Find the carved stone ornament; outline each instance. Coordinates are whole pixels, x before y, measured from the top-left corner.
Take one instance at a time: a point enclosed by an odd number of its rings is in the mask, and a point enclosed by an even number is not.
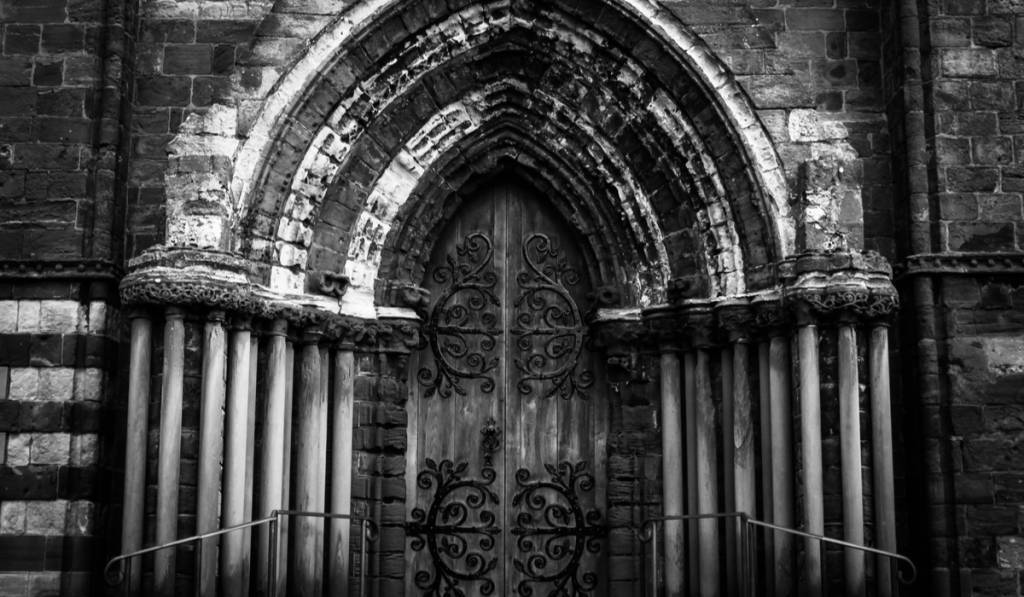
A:
[[[31,259],[27,260],[0,260],[0,279],[69,279],[118,281],[124,276],[124,271],[113,262],[97,259],[49,260]]]
[[[897,268],[896,275],[897,279],[907,276],[931,274],[932,275],[1024,275],[1024,253],[944,253],[911,255]]]
[[[314,278],[316,281],[316,291],[323,295],[330,296],[340,299],[344,296],[350,281],[347,276],[331,272],[323,271],[317,273]]]

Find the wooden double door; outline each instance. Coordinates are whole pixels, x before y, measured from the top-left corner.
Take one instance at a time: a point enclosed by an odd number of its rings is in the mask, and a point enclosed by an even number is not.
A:
[[[432,597],[485,596],[606,596],[606,449],[608,413],[603,373],[586,345],[584,320],[590,283],[579,245],[567,225],[545,199],[516,178],[501,178],[478,192],[459,209],[437,242],[424,283],[431,292],[426,347],[415,356],[416,386],[410,406],[410,505],[407,529],[406,585],[408,594]]]

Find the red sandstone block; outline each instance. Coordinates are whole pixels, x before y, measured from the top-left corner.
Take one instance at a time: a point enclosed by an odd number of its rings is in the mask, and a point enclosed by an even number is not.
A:
[[[164,48],[163,73],[168,74],[179,74],[198,75],[209,74],[212,69],[212,45],[169,45]]]
[[[50,24],[43,27],[41,39],[41,44],[43,51],[53,53],[81,51],[84,47],[85,35],[85,30],[83,26],[66,24]]]
[[[845,30],[845,18],[844,11],[838,10],[818,8],[791,8],[786,11],[786,20],[787,28],[791,30],[824,30],[841,31]]]
[[[4,53],[9,55],[18,54],[24,54],[33,55],[39,52],[40,26],[36,25],[8,25],[5,32],[3,45]]]
[[[188,105],[191,93],[191,79],[187,77],[174,76],[174,77],[144,76],[137,79],[137,100],[140,105],[155,106],[183,106]]]
[[[60,23],[65,21],[66,17],[65,4],[67,0],[8,0],[5,4],[4,9],[0,11],[0,23]]]

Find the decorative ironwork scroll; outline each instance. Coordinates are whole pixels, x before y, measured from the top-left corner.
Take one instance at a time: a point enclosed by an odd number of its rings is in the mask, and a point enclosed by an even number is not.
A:
[[[583,346],[584,330],[582,318],[578,307],[563,284],[576,285],[580,279],[579,273],[572,268],[546,235],[534,232],[523,244],[523,254],[528,270],[517,274],[517,282],[522,291],[513,304],[517,310],[528,309],[519,312],[511,333],[518,337],[517,346],[525,355],[513,361],[523,374],[517,385],[521,394],[530,394],[533,390],[531,382],[535,380],[552,380],[553,384],[545,394],[545,398],[557,395],[566,400],[577,394],[584,400],[589,397],[583,390],[594,384],[594,374],[586,369],[576,375],[576,369]],[[533,346],[536,338],[542,346],[538,350]]]
[[[531,474],[526,468],[516,471],[516,481],[520,488],[513,497],[512,506],[526,505],[527,510],[519,513],[516,518],[517,526],[510,531],[518,537],[516,546],[522,554],[528,554],[524,561],[517,557],[512,563],[524,577],[516,586],[516,593],[522,597],[530,597],[535,589],[531,584],[550,583],[554,586],[547,593],[548,597],[589,597],[599,581],[595,572],[581,573],[580,564],[585,552],[596,553],[600,551],[599,540],[607,535],[607,526],[599,524],[601,516],[598,509],[582,510],[577,491],[591,492],[595,485],[594,476],[585,471],[588,462],[582,461],[574,464],[563,460],[557,467],[550,464],[544,464],[551,480],[529,481]],[[553,492],[556,499],[548,503]]]
[[[487,576],[497,568],[497,557],[486,555],[495,548],[495,537],[502,531],[496,524],[496,513],[485,508],[488,504],[499,505],[498,495],[490,487],[496,479],[496,471],[488,466],[482,469],[483,480],[462,479],[469,464],[463,462],[456,465],[450,460],[444,460],[438,465],[433,459],[426,459],[426,469],[417,474],[417,486],[424,490],[435,489],[428,511],[417,508],[412,511],[412,522],[406,524],[406,534],[414,538],[410,547],[416,552],[428,548],[434,571],[422,570],[416,572],[414,578],[415,585],[424,592],[424,597],[466,597],[462,583],[480,582],[479,595],[493,595],[496,582]],[[475,512],[476,521],[469,520]]]
[[[465,260],[457,264],[456,256],[448,253],[445,264],[435,268],[432,275],[436,282],[449,285],[439,296],[431,313],[426,331],[434,357],[436,372],[425,366],[418,373],[418,379],[426,388],[424,396],[431,397],[436,393],[445,398],[450,397],[453,391],[459,395],[466,395],[466,390],[460,382],[465,379],[482,378],[481,390],[486,393],[494,392],[495,380],[491,373],[500,360],[496,357],[487,358],[487,353],[495,349],[497,336],[502,333],[496,313],[486,310],[489,304],[500,308],[500,302],[494,291],[498,276],[492,271],[484,271],[491,262],[493,255],[492,241],[486,236],[478,232],[467,236],[462,244],[456,246],[456,254]],[[479,338],[477,347],[473,347],[475,338]],[[459,364],[464,361],[465,368]]]

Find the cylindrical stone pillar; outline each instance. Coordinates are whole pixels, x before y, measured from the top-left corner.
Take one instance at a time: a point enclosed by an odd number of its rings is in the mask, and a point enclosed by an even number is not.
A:
[[[283,458],[282,493],[282,509],[288,510],[292,509],[292,478],[291,471],[293,460],[293,421],[295,390],[294,376],[295,370],[295,340],[291,334],[286,337],[285,352],[285,437]],[[278,595],[285,595],[287,586],[290,543],[291,517],[284,517],[281,521],[279,545],[280,545],[279,564]]]
[[[225,447],[222,490],[222,528],[234,526],[244,522],[246,488],[245,484],[248,437],[251,336],[249,319],[238,319],[231,332],[228,371],[228,392],[226,412]],[[244,551],[244,534],[237,532],[223,535],[220,554],[220,579],[221,593],[226,597],[235,597],[243,595]]]
[[[798,313],[798,342],[800,387],[802,480],[804,489],[804,523],[806,532],[824,536],[824,503],[820,387],[818,331],[808,305],[801,304]],[[808,595],[819,595],[822,585],[820,547],[817,540],[805,539],[804,574]]]
[[[839,371],[840,433],[841,450],[844,540],[859,545],[864,545],[863,491],[860,420],[860,409],[856,331],[852,322],[846,318],[839,326],[839,347],[838,351]],[[864,554],[861,550],[845,549],[845,596],[850,597],[863,597],[865,593],[865,577]]]
[[[728,346],[721,349],[720,354],[722,403],[723,471],[724,511],[728,513],[736,512],[736,502],[734,469],[735,465],[735,448],[733,437],[735,419],[735,406],[733,390],[733,350]],[[736,546],[738,545],[736,531],[738,522],[733,519],[725,519],[726,567],[726,594],[733,595],[737,593],[738,579]]]
[[[196,534],[205,534],[219,529],[219,515],[218,508],[220,492],[221,461],[223,454],[224,407],[226,387],[225,371],[227,352],[224,325],[225,315],[223,311],[213,311],[208,314],[204,332],[200,429],[199,473],[197,487]],[[201,595],[212,595],[216,594],[217,557],[219,537],[204,540],[203,547],[199,586]]]
[[[772,486],[774,513],[774,524],[787,528],[795,528],[794,477],[792,419],[789,348],[787,336],[773,335],[770,341],[769,365],[772,439],[772,465],[773,481]],[[776,532],[774,538],[775,596],[784,597],[795,594],[794,572],[795,542],[791,534]]]
[[[893,466],[893,450],[888,351],[888,326],[879,323],[872,326],[869,338],[869,368],[870,382],[872,447],[873,463],[875,539],[878,549],[895,553],[897,549],[896,539],[895,496]],[[878,557],[876,566],[878,581],[878,594],[883,597],[892,597],[892,578],[887,558]]]
[[[772,435],[770,365],[770,341],[761,341],[758,346],[759,392],[761,443],[762,491],[762,515],[765,522],[774,523],[774,515],[772,451],[773,442]],[[765,554],[765,571],[764,587],[775,587],[775,544],[773,532],[763,531]]]
[[[287,330],[287,321],[277,319],[269,327],[267,333],[268,354],[267,363],[267,390],[261,470],[261,498],[259,518],[269,517],[273,511],[282,508],[284,473],[286,382],[286,358],[285,337]],[[269,594],[269,579],[270,535],[268,526],[262,526],[258,535],[258,550],[256,571],[257,593],[264,595]]]
[[[683,382],[684,386],[686,445],[686,453],[687,481],[686,485],[687,499],[687,515],[694,515],[698,513],[698,453],[696,367],[696,356],[694,351],[688,351],[683,354],[684,371]],[[688,545],[689,549],[690,595],[698,595],[700,588],[699,562],[700,551],[697,521],[690,521],[687,527]]]
[[[711,514],[718,512],[716,416],[712,393],[710,370],[710,357],[708,351],[702,348],[696,350],[696,407],[697,427],[698,510],[700,514]],[[703,519],[699,521],[700,555],[700,596],[705,597],[717,597],[720,591],[719,568],[719,544],[718,519]]]
[[[319,484],[319,435],[321,427],[320,417],[320,382],[321,372],[320,353],[317,345],[322,334],[308,330],[303,337],[302,356],[295,416],[297,420],[296,454],[296,474],[294,508],[300,511],[310,511],[315,509]],[[307,517],[297,517],[292,522],[294,538],[289,569],[290,585],[288,595],[298,597],[311,597],[315,594],[317,550],[317,521]]]
[[[124,555],[142,549],[145,490],[145,477],[149,412],[152,347],[152,323],[147,313],[141,310],[133,310],[131,314],[132,324],[131,328],[125,475],[121,550]],[[127,587],[129,594],[137,594],[141,581],[141,558],[134,558],[129,562],[131,585]]]
[[[354,382],[355,374],[354,355],[352,351],[339,348],[335,354],[335,374],[333,404],[334,415],[332,439],[331,512],[337,514],[351,514],[351,482],[352,470],[354,407]],[[348,589],[349,567],[349,547],[351,524],[349,520],[332,520],[330,524],[330,542],[329,587],[331,595],[345,595]]]
[[[172,307],[167,309],[164,338],[163,387],[162,385],[158,474],[156,532],[156,544],[160,545],[177,540],[181,440],[184,370],[184,312],[180,309]],[[154,557],[154,593],[160,597],[172,597],[175,593],[175,549],[157,551]]]
[[[255,458],[257,385],[258,365],[259,337],[255,330],[250,337],[248,401],[246,431],[245,480],[244,478],[245,496],[243,502],[243,521],[253,520],[253,496],[255,472]],[[244,595],[250,595],[252,528],[246,528],[241,533],[243,541],[242,558],[242,590]]]
[[[682,413],[682,394],[679,357],[675,346],[663,345],[661,349],[660,366],[662,425],[661,429],[663,468],[663,510],[665,516],[679,516],[684,514],[683,453]],[[664,526],[665,597],[680,597],[684,594],[686,557],[684,525],[682,521],[666,521]]]

